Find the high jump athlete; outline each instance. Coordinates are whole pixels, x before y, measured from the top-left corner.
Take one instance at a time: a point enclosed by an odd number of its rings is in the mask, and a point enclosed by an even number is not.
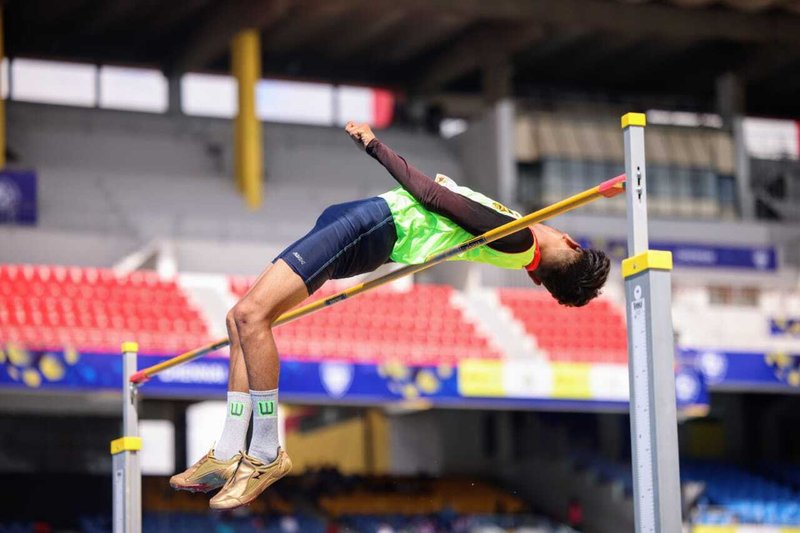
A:
[[[186,471],[172,477],[171,484],[176,489],[205,492],[223,487],[209,502],[212,509],[231,509],[250,503],[269,486],[289,472],[292,464],[286,452],[279,447],[277,422],[279,357],[271,327],[275,320],[320,288],[328,280],[370,272],[386,262],[420,264],[428,257],[520,217],[518,213],[481,194],[459,185],[441,174],[433,181],[377,139],[368,125],[349,122],[344,129],[357,145],[384,166],[400,186],[376,197],[330,206],[321,213],[312,231],[285,249],[225,317],[230,341],[230,365],[226,423],[215,447]],[[581,307],[598,295],[608,276],[610,261],[602,251],[581,248],[570,236],[545,225],[538,224],[464,253],[454,259],[486,263],[502,268],[524,270],[536,285],[543,285],[560,304]],[[254,428],[248,450],[244,452],[251,413]]]

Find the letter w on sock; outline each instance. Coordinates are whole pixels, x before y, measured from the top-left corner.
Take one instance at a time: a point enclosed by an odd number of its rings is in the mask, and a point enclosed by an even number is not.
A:
[[[277,416],[277,411],[275,407],[275,402],[271,400],[258,400],[257,403],[257,415],[261,417],[272,417]]]
[[[241,402],[231,402],[230,407],[230,415],[239,418],[241,418],[244,413],[244,404]]]

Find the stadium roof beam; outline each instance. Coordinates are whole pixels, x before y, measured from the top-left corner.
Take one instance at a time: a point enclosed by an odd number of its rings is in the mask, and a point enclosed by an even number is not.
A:
[[[290,4],[289,0],[246,0],[242,1],[231,1],[221,4],[219,8],[212,11],[189,39],[175,55],[171,66],[174,71],[183,72],[203,68],[226,53],[229,48],[231,40],[241,29],[250,28],[261,30],[272,25],[284,16],[288,11]]]
[[[642,45],[642,39],[638,36],[625,34],[616,36],[612,39],[607,39],[600,43],[596,34],[584,33],[584,39],[579,42],[580,46],[579,50],[571,54],[568,61],[563,62],[563,68],[559,69],[561,76],[578,73],[589,73],[585,76],[598,75],[608,71],[608,66],[618,62],[618,58],[623,57],[628,53],[639,49]]]
[[[180,22],[183,18],[191,16],[194,12],[207,6],[211,0],[182,0],[179,2],[174,2],[167,6],[162,5],[158,16],[153,18],[148,23],[149,30],[158,33]]]
[[[407,14],[404,8],[399,7],[382,13],[369,8],[361,10],[345,26],[358,28],[358,31],[349,31],[343,32],[338,29],[336,34],[329,42],[328,51],[331,56],[338,59],[342,59],[352,54],[360,53],[378,39],[385,33],[403,22]]]
[[[429,92],[439,88],[447,83],[479,69],[488,63],[513,54],[544,37],[545,33],[540,27],[530,25],[496,26],[484,27],[467,33],[454,44],[432,60],[428,64],[414,79],[418,80],[415,89],[421,92]]]
[[[107,30],[116,23],[119,23],[120,19],[124,19],[134,13],[141,8],[141,2],[138,0],[117,0],[117,1],[105,3],[102,8],[94,12],[92,17],[87,23],[86,32],[93,33],[99,33]]]
[[[635,34],[650,38],[660,36],[672,39],[686,39],[693,40],[714,39],[769,43],[782,42],[800,46],[800,34],[797,30],[797,20],[782,13],[764,13],[756,14],[726,9],[697,9],[691,10],[669,5],[613,2],[601,0],[495,0],[488,2],[481,0],[430,0],[430,6],[453,13],[461,13],[488,20],[511,21],[527,21],[564,28],[585,28],[599,31]]]
[[[351,0],[327,0],[323,2],[292,2],[292,15],[296,10],[302,12],[302,16],[291,16],[264,39],[264,49],[270,52],[283,52],[294,49],[304,44],[314,41],[322,41],[320,37],[326,34],[329,30],[351,25],[348,21],[348,17],[358,11],[359,7]],[[349,28],[349,33],[358,33],[365,30],[368,25]],[[324,46],[328,46],[327,41]]]
[[[782,71],[796,64],[800,59],[798,52],[784,45],[774,45],[772,46],[766,46],[749,55],[745,62],[737,68],[735,72],[740,75],[747,82],[762,82],[771,78]]]
[[[401,38],[390,48],[383,51],[386,58],[390,63],[398,63],[409,60],[415,56],[449,39],[474,22],[474,18],[464,14],[454,14],[446,12],[438,13],[436,17],[432,17],[427,13],[417,13],[412,10],[409,14],[410,19],[417,23],[413,32],[404,31]]]

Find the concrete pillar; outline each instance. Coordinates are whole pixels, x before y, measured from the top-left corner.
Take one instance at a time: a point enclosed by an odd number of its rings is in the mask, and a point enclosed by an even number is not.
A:
[[[515,109],[513,101],[508,97],[495,103],[492,110],[494,126],[494,141],[497,157],[497,178],[498,200],[504,204],[516,207],[518,182],[517,163],[515,153],[515,126]]]
[[[732,73],[727,73],[718,77],[716,84],[716,101],[717,109],[723,120],[723,128],[731,133],[734,142],[736,173],[737,192],[740,216],[746,220],[755,218],[755,201],[752,188],[749,159],[744,137],[743,124],[745,116],[745,85],[741,78]]]
[[[488,178],[496,181],[496,199],[502,203],[512,205],[516,203],[517,171],[514,149],[514,131],[515,111],[513,101],[513,68],[509,57],[489,54],[484,61],[482,72],[482,84],[483,94],[488,110],[487,146],[491,146],[495,156],[495,176]]]
[[[513,454],[514,445],[513,441],[514,437],[512,412],[506,411],[500,411],[495,413],[495,429],[497,436],[497,450],[496,457],[497,463],[501,465],[509,464],[514,461]]]
[[[482,72],[482,87],[484,99],[490,105],[500,100],[510,98],[513,94],[513,69],[509,58],[504,56],[489,56],[486,60]]]
[[[181,82],[181,74],[177,73],[168,74],[168,113],[172,115],[178,115],[182,114],[182,105]]]
[[[625,418],[618,414],[598,414],[598,427],[599,447],[604,455],[615,460],[619,460],[623,456],[624,439],[628,436],[623,430],[622,424],[625,423]]]

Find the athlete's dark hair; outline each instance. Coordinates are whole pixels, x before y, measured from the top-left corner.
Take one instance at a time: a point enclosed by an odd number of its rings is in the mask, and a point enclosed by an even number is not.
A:
[[[603,251],[592,249],[583,249],[577,259],[554,266],[539,274],[542,283],[560,304],[571,307],[580,307],[585,305],[600,294],[600,290],[606,282],[610,268],[610,260]]]

